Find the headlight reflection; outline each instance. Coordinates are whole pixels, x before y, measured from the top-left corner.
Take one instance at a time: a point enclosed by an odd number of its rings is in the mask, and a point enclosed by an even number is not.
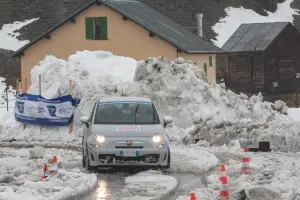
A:
[[[102,181],[99,181],[97,190],[96,191],[96,200],[105,200],[108,196],[109,195],[108,192],[107,184],[104,180],[100,180]]]

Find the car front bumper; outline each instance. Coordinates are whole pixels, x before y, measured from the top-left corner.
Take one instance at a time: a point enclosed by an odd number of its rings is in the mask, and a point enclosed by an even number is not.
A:
[[[167,166],[169,153],[168,148],[165,148],[161,150],[155,149],[113,149],[89,148],[88,150],[89,154],[90,166],[95,167],[113,167],[120,166],[124,167],[128,166],[132,167],[133,166],[152,166],[163,167]],[[124,156],[124,154],[129,152],[134,154],[130,156]]]

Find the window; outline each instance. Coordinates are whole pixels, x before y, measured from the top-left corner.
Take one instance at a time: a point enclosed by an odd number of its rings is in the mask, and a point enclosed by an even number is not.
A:
[[[212,56],[209,56],[209,66],[212,67],[213,66],[212,62],[213,64],[212,60]]]
[[[94,122],[94,124],[161,124],[156,110],[152,103],[142,102],[109,102],[107,103],[100,103],[98,104]]]
[[[89,40],[107,40],[107,17],[90,17],[86,18],[86,39]]]
[[[207,77],[207,63],[204,63],[204,70]]]

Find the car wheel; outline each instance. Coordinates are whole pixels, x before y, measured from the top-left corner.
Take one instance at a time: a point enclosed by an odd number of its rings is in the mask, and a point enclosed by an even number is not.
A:
[[[83,162],[82,160],[83,164],[83,167],[87,170],[89,171],[92,170],[92,167],[90,166],[88,152],[87,146],[86,145],[86,149],[85,152],[83,148],[83,154],[82,158],[83,156]]]
[[[171,160],[171,156],[170,149],[168,151],[168,159],[166,169],[170,169]]]
[[[170,169],[171,159],[170,148],[168,151],[167,165],[163,167],[161,167],[161,170],[164,172],[166,172],[166,170]]]

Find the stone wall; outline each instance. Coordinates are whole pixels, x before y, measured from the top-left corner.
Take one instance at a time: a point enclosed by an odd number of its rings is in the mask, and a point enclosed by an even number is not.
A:
[[[11,57],[11,56],[14,52],[12,51],[0,49],[0,77],[2,77],[6,79],[6,83],[9,85],[13,86],[15,88],[17,78],[19,78],[20,80],[21,74],[20,63],[20,59],[18,58]]]

